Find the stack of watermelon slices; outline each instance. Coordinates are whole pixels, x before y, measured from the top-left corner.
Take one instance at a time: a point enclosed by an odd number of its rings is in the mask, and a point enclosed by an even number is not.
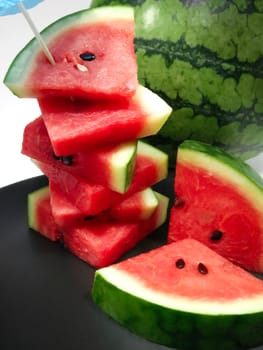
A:
[[[114,262],[163,223],[167,218],[168,198],[152,189],[152,186],[166,177],[168,173],[168,155],[142,141],[145,136],[156,134],[166,121],[172,109],[157,95],[137,83],[137,73],[133,42],[134,22],[132,9],[128,7],[111,8],[106,27],[103,23],[110,10],[106,8],[86,10],[60,20],[48,27],[48,31],[59,28],[49,44],[55,53],[56,64],[52,67],[39,58],[42,53],[37,53],[32,70],[24,80],[24,95],[37,98],[42,115],[25,126],[23,137],[22,153],[30,157],[48,178],[49,185],[30,194],[28,198],[28,218],[30,227],[53,241],[62,241],[71,252],[94,267],[102,267]],[[110,51],[105,49],[105,39],[110,35],[111,40]],[[73,20],[80,22],[80,30],[72,30]],[[103,53],[97,48],[97,42],[101,42],[104,37]],[[88,80],[83,86],[75,80],[83,77]],[[67,85],[60,81],[67,73]],[[72,58],[72,49],[69,45],[74,45],[75,59]],[[82,47],[87,32],[87,47]],[[59,52],[61,45],[69,51]],[[64,66],[66,61],[70,65],[68,71]],[[59,55],[64,55],[64,59],[60,63]],[[91,80],[96,76],[96,84]],[[112,77],[112,66],[115,72]]]

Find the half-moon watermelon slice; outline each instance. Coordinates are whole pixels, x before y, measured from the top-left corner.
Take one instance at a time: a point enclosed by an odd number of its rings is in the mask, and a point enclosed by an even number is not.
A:
[[[133,9],[128,6],[118,6],[114,7],[104,7],[100,9],[86,9],[66,16],[56,21],[43,30],[41,34],[55,61],[54,65],[50,64],[41,50],[39,44],[35,38],[30,41],[14,59],[5,77],[4,82],[14,94],[20,97],[36,97],[54,95],[77,97],[93,99],[104,98],[129,98],[134,94],[138,84],[137,77],[137,68],[134,50],[134,16]]]
[[[109,144],[129,141],[151,135],[156,134],[167,120],[172,110],[170,106],[160,97],[145,87],[139,85],[134,96],[130,99],[117,103],[114,100],[108,101],[73,100],[69,98],[44,98],[39,100],[39,104],[42,112],[42,117],[46,126],[54,152],[58,156],[65,156],[79,152],[85,152],[95,148],[105,146]]]
[[[227,260],[200,242],[193,239],[185,239],[158,248],[96,271],[92,292],[93,299],[100,308],[116,321],[133,332],[153,342],[180,349],[194,350],[235,350],[246,349],[263,343],[263,281]]]
[[[263,272],[263,179],[251,167],[240,160],[229,155],[220,149],[197,141],[185,141],[178,147],[174,188],[175,192],[175,201],[170,214],[170,222],[168,238],[169,242],[189,237],[197,239],[227,258],[247,269],[258,272]]]

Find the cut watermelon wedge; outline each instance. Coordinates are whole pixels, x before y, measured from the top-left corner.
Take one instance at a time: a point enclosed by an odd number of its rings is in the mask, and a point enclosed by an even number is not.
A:
[[[134,170],[137,147],[137,141],[132,141],[97,149],[84,153],[77,153],[73,155],[69,155],[64,157],[57,157],[54,153],[43,119],[40,117],[26,125],[23,135],[22,152],[23,154],[42,162],[47,163],[80,176],[94,183],[100,184],[116,192],[124,193],[128,188],[131,182]]]
[[[47,186],[29,194],[28,199],[28,219],[29,227],[53,241],[60,240],[74,254],[81,259],[93,266],[100,267],[105,266],[114,262],[144,238],[166,221],[169,198],[154,191],[155,198],[157,198],[158,204],[151,216],[144,220],[139,220],[131,222],[119,221],[106,215],[85,221],[80,224],[75,221],[75,225],[68,226],[63,227],[57,224],[53,212],[52,202],[49,199],[49,189]],[[61,199],[61,211],[65,210],[69,213],[67,206],[65,208],[65,204]]]
[[[140,241],[151,233],[165,222],[167,216],[168,198],[156,192],[155,193],[158,200],[158,206],[152,216],[148,219],[135,222],[134,223],[115,220],[104,221],[100,222],[96,221],[90,222],[86,224],[75,227],[68,227],[65,231],[63,235],[64,242],[66,246],[74,255],[93,266],[98,267],[108,266],[116,261],[125,253],[137,245]]]
[[[137,192],[133,194],[116,205],[101,213],[96,216],[88,216],[82,213],[76,206],[71,203],[54,183],[50,182],[49,184],[50,196],[50,202],[54,219],[58,226],[63,227],[69,227],[79,225],[91,220],[102,221],[112,219],[128,222],[137,222],[140,220],[148,220],[153,214],[158,205],[158,200],[153,190],[150,188]]]
[[[51,65],[41,50],[36,39],[31,40],[14,59],[5,77],[4,82],[14,94],[20,97],[37,97],[51,95],[78,97],[93,99],[104,98],[128,98],[134,94],[138,84],[137,79],[137,68],[134,50],[134,17],[133,8],[126,6],[118,6],[84,10],[68,15],[54,22],[42,31],[41,35],[55,60],[55,64]]]
[[[92,215],[96,215],[103,211],[108,209],[136,192],[151,186],[167,177],[168,169],[168,155],[152,146],[138,140],[135,168],[134,175],[130,186],[128,190],[124,195],[110,190],[104,186],[88,182],[82,177],[74,175],[67,171],[58,168],[52,165],[43,163],[36,161],[36,164],[41,170],[58,188],[68,199],[76,207],[83,213],[88,216]]]
[[[197,239],[227,258],[249,270],[263,272],[263,180],[251,167],[239,160],[227,154],[220,149],[200,142],[192,141],[185,141],[179,147],[177,156],[175,186],[176,199],[171,212],[168,238],[169,242],[189,237]]]
[[[61,238],[61,234],[52,214],[52,211],[50,205],[50,196],[48,187],[44,187],[28,194],[27,204],[28,208],[27,210],[28,216],[28,226],[32,229],[39,232],[42,235],[52,241],[57,241]]]
[[[191,239],[186,239],[174,243],[168,244],[146,253],[136,256],[113,265],[96,271],[92,292],[93,299],[108,315],[131,331],[151,341],[171,347],[190,350],[235,349],[246,349],[263,343],[263,281],[255,277],[216,253],[198,241]]]
[[[137,192],[127,198],[111,208],[110,207],[109,214],[110,216],[118,220],[127,222],[130,221],[147,220],[152,216],[158,205],[158,200],[154,192],[150,187],[145,189]]]
[[[157,133],[167,120],[172,110],[170,106],[156,94],[144,87],[140,85],[132,99],[117,103],[113,100],[109,102],[95,101],[73,100],[69,98],[44,98],[39,100],[39,104],[42,112],[42,117],[46,126],[54,152],[58,156],[65,156],[76,153],[89,151],[90,149],[104,146],[109,144],[130,141]]]

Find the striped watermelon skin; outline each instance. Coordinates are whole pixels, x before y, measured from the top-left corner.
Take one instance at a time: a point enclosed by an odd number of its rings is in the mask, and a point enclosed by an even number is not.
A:
[[[173,151],[180,142],[186,139],[193,139],[214,144],[237,156],[246,159],[262,152],[263,147],[263,1],[253,0],[246,1],[226,0],[197,1],[193,0],[93,0],[92,7],[114,4],[129,4],[135,6],[135,15],[136,27],[135,44],[138,66],[139,82],[156,92],[173,107],[174,112],[157,136],[150,137],[149,141],[173,155]],[[171,157],[171,165],[175,158]]]

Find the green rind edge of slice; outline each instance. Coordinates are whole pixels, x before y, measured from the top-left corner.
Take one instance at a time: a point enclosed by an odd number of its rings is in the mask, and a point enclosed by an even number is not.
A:
[[[194,157],[200,157],[200,165],[202,156],[211,158],[211,161],[216,161],[222,163],[227,167],[232,168],[237,174],[246,178],[250,183],[254,185],[263,193],[263,179],[250,165],[246,163],[242,160],[236,157],[231,155],[220,148],[215,146],[198,141],[190,140],[186,140],[179,145],[178,152],[186,150],[194,152]]]
[[[247,314],[231,315],[214,315],[198,314],[167,308],[137,297],[119,289],[104,278],[99,271],[96,271],[92,291],[92,299],[103,311],[120,324],[132,332],[152,342],[172,347],[181,348],[187,350],[192,350],[194,345],[195,350],[239,350],[259,345],[263,343],[263,335],[262,331],[263,317],[263,312]]]

